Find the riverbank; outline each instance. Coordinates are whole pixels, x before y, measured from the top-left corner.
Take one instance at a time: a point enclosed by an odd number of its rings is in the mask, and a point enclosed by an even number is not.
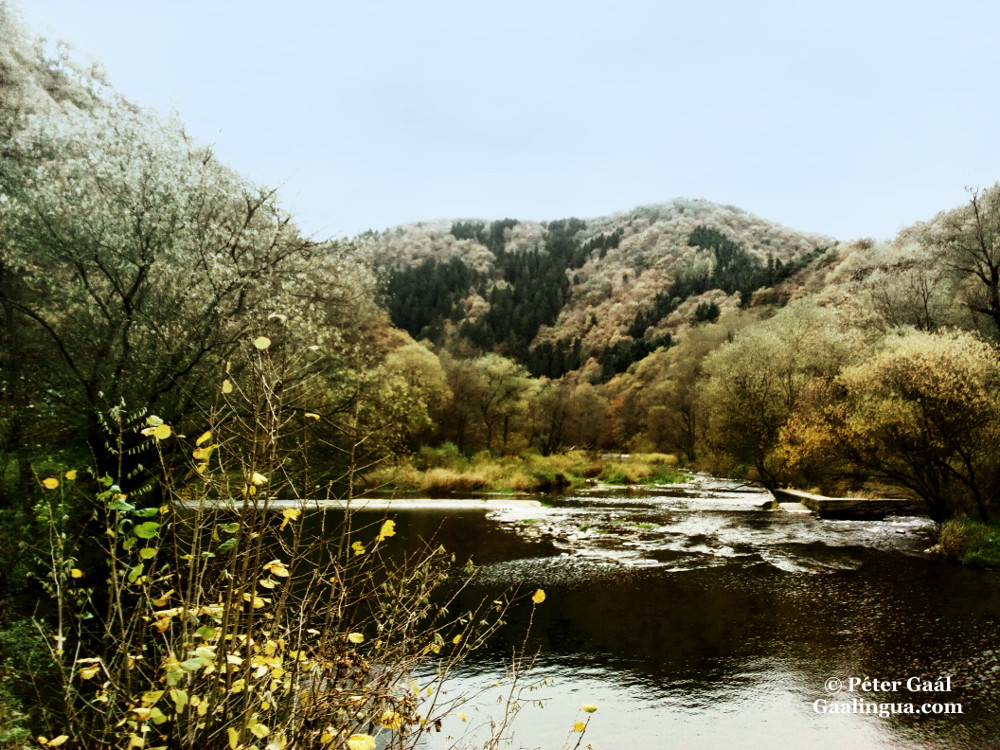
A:
[[[942,524],[936,548],[945,557],[971,567],[1000,569],[1000,526],[997,522],[985,523],[965,518],[956,518],[947,521]]]
[[[676,456],[657,453],[631,454],[599,454],[583,451],[571,451],[562,454],[546,456],[535,454],[495,457],[485,452],[466,458],[450,443],[438,448],[423,448],[411,457],[398,464],[380,467],[366,475],[367,497],[387,494],[439,498],[497,493],[512,494],[543,494],[568,491],[599,484],[618,486],[639,485],[669,485],[687,481],[690,475],[678,467]]]

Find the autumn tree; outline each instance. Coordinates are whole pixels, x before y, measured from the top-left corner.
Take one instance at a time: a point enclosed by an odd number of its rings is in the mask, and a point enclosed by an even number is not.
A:
[[[814,461],[842,460],[864,472],[910,490],[924,500],[933,519],[940,521],[965,511],[987,521],[1000,488],[1000,365],[996,350],[973,334],[956,332],[943,333],[911,332],[889,338],[884,349],[866,361],[850,366],[826,388],[821,398],[792,417],[780,436],[790,462],[799,465]]]
[[[857,343],[839,327],[835,312],[804,300],[790,305],[768,320],[747,328],[706,358],[703,365],[707,379],[701,384],[699,394],[707,412],[706,443],[718,453],[752,468],[767,487],[779,486],[785,479],[784,461],[778,449],[781,430],[797,406],[807,384],[814,378],[831,378],[856,357]]]
[[[933,331],[960,322],[961,317],[956,300],[958,281],[943,249],[906,238],[889,243],[856,243],[853,250],[837,270],[838,275],[847,277],[842,286],[854,313],[854,320],[857,325],[873,326],[884,332],[896,328],[912,327],[918,330]]]
[[[496,354],[488,354],[474,361],[477,380],[474,396],[474,402],[485,433],[486,449],[504,454],[508,452],[513,434],[519,419],[524,413],[532,386],[525,368],[513,361]]]
[[[740,311],[732,311],[719,322],[700,325],[690,329],[676,346],[654,352],[635,367],[635,377],[642,385],[639,389],[640,413],[645,414],[644,432],[647,443],[656,450],[674,453],[689,462],[696,461],[699,451],[699,442],[703,436],[707,405],[699,398],[698,387],[704,377],[703,363],[709,354],[732,338],[747,321],[748,314]]]
[[[970,190],[970,199],[967,205],[954,210],[941,213],[930,224],[918,226],[915,232],[931,247],[943,249],[947,264],[964,278],[966,294],[964,301],[969,310],[989,322],[989,334],[994,337],[1000,335],[1000,182],[985,190]]]

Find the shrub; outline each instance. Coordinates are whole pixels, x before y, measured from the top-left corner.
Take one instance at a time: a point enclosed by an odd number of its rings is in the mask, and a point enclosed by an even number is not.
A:
[[[343,747],[351,736],[383,735],[380,744],[409,748],[455,705],[436,697],[447,674],[499,624],[508,598],[494,597],[476,611],[448,614],[448,607],[465,583],[449,584],[452,594],[441,598],[441,586],[453,576],[454,557],[433,545],[403,560],[391,552],[395,527],[391,518],[360,527],[350,514],[337,519],[309,508],[301,477],[308,477],[307,435],[289,435],[288,412],[300,406],[266,383],[279,383],[265,357],[258,358],[260,392],[245,393],[232,389],[190,440],[152,416],[141,430],[164,467],[159,487],[145,495],[123,493],[116,478],[91,477],[72,469],[44,478],[42,499],[36,504],[38,574],[51,605],[37,620],[52,682],[37,703],[36,731],[52,738],[67,737],[84,747],[208,749]],[[318,534],[303,534],[303,513],[317,513]],[[13,716],[18,706],[0,693],[1,710]],[[123,431],[133,429],[120,411],[110,421]],[[304,475],[290,473],[288,456],[293,450]],[[351,464],[342,484],[352,488],[357,467]],[[421,674],[417,691],[410,684]]]

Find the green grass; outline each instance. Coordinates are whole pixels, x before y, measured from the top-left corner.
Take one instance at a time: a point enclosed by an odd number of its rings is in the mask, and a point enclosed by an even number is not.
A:
[[[1000,568],[1000,523],[994,521],[988,524],[966,518],[956,518],[945,522],[942,526],[939,538],[939,542],[943,554],[950,559],[956,560],[967,566],[985,568]]]

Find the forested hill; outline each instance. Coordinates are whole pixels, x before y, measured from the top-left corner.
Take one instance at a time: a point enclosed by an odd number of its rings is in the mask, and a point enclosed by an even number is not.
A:
[[[669,203],[639,207],[627,213],[587,220],[573,218],[545,223],[509,219],[424,222],[360,236],[386,277],[384,301],[395,324],[415,337],[453,348],[498,352],[524,363],[535,376],[559,377],[595,358],[605,380],[664,344],[693,323],[715,320],[725,308],[752,306],[755,293],[772,288],[818,258],[835,243],[830,238],[798,232],[731,207],[700,200],[679,199]]]

